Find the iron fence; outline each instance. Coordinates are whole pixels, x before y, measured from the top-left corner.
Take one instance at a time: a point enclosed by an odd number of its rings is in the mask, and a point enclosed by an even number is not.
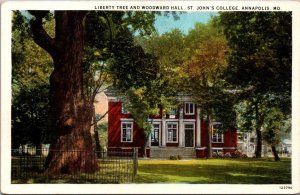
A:
[[[123,151],[108,150],[102,151],[94,151],[92,155],[86,151],[70,150],[60,151],[62,150],[57,151],[51,150],[52,153],[60,156],[62,164],[75,156],[78,160],[77,164],[80,164],[88,159],[96,162],[98,166],[97,170],[92,172],[83,172],[77,169],[67,172],[61,171],[55,174],[50,174],[45,167],[45,162],[50,150],[48,149],[24,148],[26,149],[13,149],[11,154],[11,175],[12,183],[132,183],[137,172],[138,150],[134,148],[125,152]]]

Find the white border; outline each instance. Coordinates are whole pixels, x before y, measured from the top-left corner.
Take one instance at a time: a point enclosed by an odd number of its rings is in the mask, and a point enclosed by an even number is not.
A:
[[[178,194],[198,194],[200,193],[213,194],[217,193],[222,194],[245,193],[272,194],[294,194],[300,192],[299,176],[300,172],[299,166],[300,162],[299,150],[300,146],[300,132],[299,134],[300,120],[299,114],[300,106],[299,100],[300,88],[300,65],[300,57],[299,53],[300,49],[300,42],[299,40],[300,30],[299,26],[300,22],[300,3],[296,1],[198,1],[141,1],[120,1],[116,2],[112,1],[59,1],[52,2],[50,1],[7,1],[1,4],[1,192],[5,193],[24,194],[28,193],[35,194],[60,194],[64,193],[73,194],[91,194],[95,193],[110,194],[114,194],[118,193],[123,194],[155,194],[159,193]],[[10,183],[10,144],[11,140],[10,133],[10,122],[11,110],[10,112],[11,92],[10,84],[11,78],[11,54],[9,48],[11,48],[11,31],[11,10],[25,10],[29,9],[34,10],[93,10],[95,5],[116,5],[116,3],[121,6],[132,5],[151,5],[155,4],[160,5],[191,5],[195,6],[200,5],[207,6],[211,5],[226,6],[230,5],[235,6],[247,5],[250,6],[256,5],[263,6],[280,6],[282,11],[293,11],[293,54],[292,109],[293,120],[292,123],[292,149],[293,153],[292,164],[292,176],[293,184],[288,186],[292,186],[293,189],[281,189],[281,185],[216,185],[186,184],[176,185],[178,184],[139,184],[137,185],[113,184],[29,184],[23,185]]]

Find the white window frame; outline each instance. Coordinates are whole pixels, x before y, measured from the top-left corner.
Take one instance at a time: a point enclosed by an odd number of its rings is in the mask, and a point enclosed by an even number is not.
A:
[[[212,133],[211,137],[212,143],[224,143],[224,133],[223,130],[221,134],[220,135],[217,131],[217,133],[214,133],[213,126],[215,124],[222,124],[218,122],[214,122],[216,123],[212,123],[211,129],[212,127]],[[214,135],[216,135],[216,141],[213,140]],[[217,141],[219,140],[220,137],[221,139],[221,141]]]
[[[184,122],[184,142],[185,142],[185,132],[186,128],[185,125],[193,125],[193,129],[189,128],[187,129],[189,130],[193,130],[193,146],[188,148],[194,148],[195,146],[195,125],[196,127],[195,123],[189,122]],[[185,144],[185,143],[184,143],[184,147],[186,147]]]
[[[161,133],[161,123],[159,122],[155,122],[153,123],[152,124],[152,128],[149,141],[151,142],[149,142],[151,147],[152,138],[152,134],[154,131],[154,125],[159,125],[158,133],[159,132],[158,134],[159,138],[158,140],[159,144],[160,147]]]
[[[186,115],[194,115],[195,113],[195,104],[191,102],[185,102],[184,107],[185,116]],[[191,103],[193,107],[193,112],[190,112],[190,107]],[[189,105],[188,108],[188,110],[186,109],[187,107],[186,105],[188,104]]]
[[[121,142],[127,142],[132,143],[133,141],[133,122],[129,122],[125,121],[127,122],[121,122]],[[130,128],[131,133],[131,137],[129,141],[125,140],[127,141],[123,141],[123,124],[127,124],[126,125],[130,124],[131,126],[131,130]]]
[[[178,123],[176,122],[167,122],[166,127],[166,134],[167,134],[166,136],[167,140],[166,138],[166,143],[178,143]],[[169,130],[168,126],[169,124],[174,125],[176,125],[176,141],[169,141],[168,137],[170,135],[168,134]]]

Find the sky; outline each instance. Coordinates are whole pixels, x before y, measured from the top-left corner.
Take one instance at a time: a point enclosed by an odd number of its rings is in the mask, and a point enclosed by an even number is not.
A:
[[[218,15],[218,13],[216,12],[188,12],[179,15],[180,20],[176,20],[171,16],[168,17],[164,16],[157,16],[155,23],[155,27],[157,30],[159,34],[164,34],[162,33],[168,32],[175,28],[177,28],[181,30],[184,34],[187,34],[189,30],[193,28],[195,23],[198,22],[203,23],[207,23],[211,17],[212,16]]]

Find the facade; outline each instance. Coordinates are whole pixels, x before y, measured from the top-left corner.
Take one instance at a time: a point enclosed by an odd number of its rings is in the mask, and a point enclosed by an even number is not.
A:
[[[147,145],[147,156],[151,158],[167,158],[173,155],[179,155],[184,158],[192,158],[196,157],[201,158],[206,157],[207,153],[207,136],[208,131],[205,126],[205,121],[200,119],[200,109],[187,97],[180,98],[181,106],[177,109],[171,110],[170,114],[164,114],[162,107],[156,116],[149,117],[149,123],[151,123],[153,127],[152,132]],[[135,147],[140,151],[139,155],[142,155],[141,147],[143,149],[144,139],[143,129],[139,128],[132,118],[131,114],[127,112],[122,103],[121,99],[108,94],[108,148],[112,149],[129,150]],[[234,151],[237,147],[237,133],[235,129],[228,130],[223,132],[216,131],[216,127],[221,123],[213,123],[210,129],[214,129],[212,136],[212,148],[214,152],[221,152],[225,153]]]

